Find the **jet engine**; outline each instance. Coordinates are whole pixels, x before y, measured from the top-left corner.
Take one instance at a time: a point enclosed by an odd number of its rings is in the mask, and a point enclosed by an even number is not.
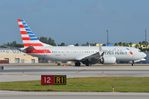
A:
[[[112,64],[116,63],[116,57],[112,57],[104,56],[100,59],[100,63],[103,64]]]

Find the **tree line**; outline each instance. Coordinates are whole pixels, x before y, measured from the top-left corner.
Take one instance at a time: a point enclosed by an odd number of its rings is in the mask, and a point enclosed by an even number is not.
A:
[[[131,42],[128,43],[124,42],[118,42],[111,45],[115,46],[123,46],[134,47],[138,48],[142,50],[149,50],[149,42],[145,41],[141,41],[143,42],[136,43],[135,45]],[[39,37],[39,39],[40,41],[45,43],[48,44],[55,46],[67,46],[67,44],[63,42],[62,42],[59,44],[56,43],[55,40],[50,37]],[[13,42],[9,42],[7,43],[2,45],[1,48],[3,46],[8,47],[12,47],[19,48],[24,47],[23,44],[18,43],[15,41],[11,41]],[[83,44],[76,43],[72,45],[76,46],[97,46],[95,45],[99,43],[93,43],[87,42]],[[103,44],[103,46],[106,46],[106,44]]]

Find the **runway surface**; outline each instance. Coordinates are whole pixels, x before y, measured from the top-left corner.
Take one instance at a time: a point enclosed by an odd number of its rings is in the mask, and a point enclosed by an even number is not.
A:
[[[108,93],[92,92],[21,92],[5,91],[0,91],[0,98],[5,99],[21,99],[19,98],[24,99],[77,99],[75,98],[80,99],[148,99],[149,95],[148,93],[113,93],[115,92]]]
[[[71,95],[73,96],[14,96],[0,97],[3,99],[148,99],[148,96],[75,96]]]
[[[116,77],[123,76],[140,77],[149,77],[149,66],[147,65],[142,65],[140,64],[135,66],[125,65],[117,65],[111,66],[107,65],[101,66],[92,66],[88,67],[84,66],[80,67],[70,66],[35,66],[28,66],[30,65],[24,66],[17,66],[13,65],[9,66],[4,66],[4,70],[0,70],[0,82],[18,81],[35,80],[40,80],[40,76],[43,75],[62,75],[67,75],[68,78],[79,77],[107,77],[112,76]]]

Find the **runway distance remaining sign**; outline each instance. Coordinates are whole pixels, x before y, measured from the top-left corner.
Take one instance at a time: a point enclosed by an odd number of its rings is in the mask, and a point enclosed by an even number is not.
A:
[[[67,75],[41,75],[41,85],[66,85],[66,78],[67,80],[66,76]]]

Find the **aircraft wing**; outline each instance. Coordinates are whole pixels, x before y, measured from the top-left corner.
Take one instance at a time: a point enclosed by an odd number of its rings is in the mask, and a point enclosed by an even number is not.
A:
[[[102,56],[101,54],[104,52],[99,53],[101,52],[98,52],[87,56],[83,56],[76,59],[82,61],[80,62],[85,62],[87,59],[90,63],[94,64],[99,62]]]

